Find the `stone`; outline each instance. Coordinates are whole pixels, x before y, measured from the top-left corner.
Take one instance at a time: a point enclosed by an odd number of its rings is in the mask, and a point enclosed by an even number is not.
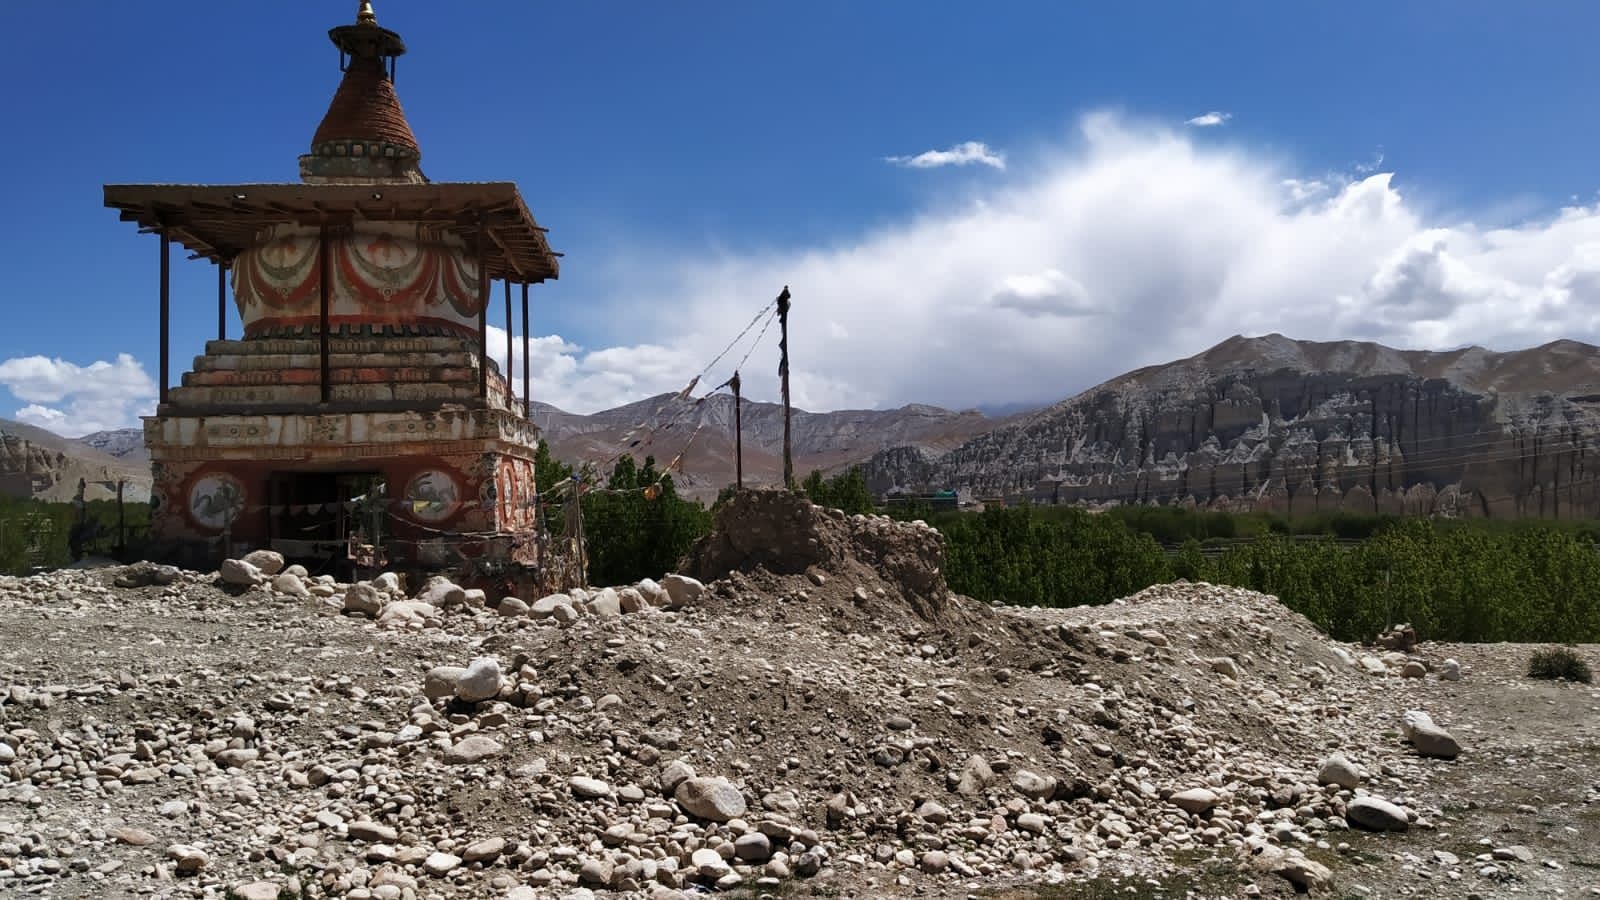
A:
[[[487,596],[485,590],[474,588],[472,589],[464,589],[462,603],[471,608],[478,609],[485,608],[487,601]]]
[[[1415,660],[1409,660],[1400,669],[1400,676],[1404,678],[1424,678],[1427,673],[1427,668],[1422,662]]]
[[[434,666],[424,675],[424,695],[430,699],[436,699],[453,696],[456,690],[457,683],[467,670],[464,666]]]
[[[496,740],[483,735],[470,735],[452,745],[444,754],[444,761],[448,764],[454,765],[473,764],[499,754],[504,749]]]
[[[713,878],[719,878],[728,873],[730,868],[727,862],[716,850],[709,848],[701,848],[694,851],[691,855],[690,863],[693,867],[702,877]]]
[[[671,796],[684,781],[696,777],[696,773],[692,766],[682,760],[674,760],[663,767],[660,783],[661,789],[664,794]]]
[[[994,781],[996,776],[986,759],[981,756],[974,754],[963,763],[956,787],[957,793],[967,797],[978,797]]]
[[[452,854],[440,851],[435,851],[427,856],[423,862],[423,868],[429,874],[435,877],[442,877],[460,866],[462,862],[461,858]]]
[[[394,595],[403,595],[403,586],[400,575],[394,572],[384,572],[372,579],[372,585],[379,591]]]
[[[701,582],[688,576],[677,574],[669,574],[662,579],[660,583],[668,598],[664,606],[668,609],[677,610],[693,604],[701,597],[705,589]]]
[[[746,810],[746,803],[742,794],[735,786],[723,778],[709,777],[695,777],[684,780],[674,791],[674,798],[689,816],[717,822],[725,822],[743,815]]]
[[[1240,670],[1236,661],[1230,657],[1218,657],[1209,661],[1210,668],[1215,672],[1236,680],[1240,677]]]
[[[465,702],[480,702],[495,697],[505,684],[498,659],[494,657],[479,657],[472,660],[455,684],[455,696]]]
[[[209,864],[209,856],[203,851],[193,846],[185,844],[173,844],[166,849],[166,856],[173,861],[175,870],[181,874],[194,874],[198,872]]]
[[[629,587],[617,592],[621,614],[636,614],[649,606],[642,593],[636,589]]]
[[[1346,807],[1346,818],[1352,824],[1365,829],[1375,831],[1404,831],[1409,828],[1410,820],[1405,810],[1389,801],[1373,796],[1363,796],[1352,800]]]
[[[579,620],[580,614],[577,607],[569,603],[563,603],[556,606],[550,618],[562,626],[569,626]]]
[[[557,593],[545,596],[535,601],[530,608],[530,615],[537,619],[543,619],[551,617],[554,613],[557,606],[571,606],[571,599],[569,595]]]
[[[1333,873],[1327,866],[1309,859],[1298,850],[1262,845],[1255,848],[1252,864],[1261,871],[1276,875],[1290,882],[1299,893],[1317,893],[1329,888],[1333,882]]]
[[[220,565],[218,575],[222,582],[229,585],[244,587],[254,586],[262,581],[263,575],[261,571],[253,565],[240,559],[226,559]]]
[[[507,596],[501,599],[497,609],[500,615],[506,617],[516,617],[528,615],[529,605],[519,598]]]
[[[436,613],[436,607],[421,601],[393,601],[383,605],[383,610],[378,617],[378,624],[382,626],[407,628],[424,626]]]
[[[568,784],[573,794],[580,799],[597,799],[612,796],[612,788],[607,782],[595,778],[583,776],[574,776],[569,779]]]
[[[1362,779],[1358,768],[1340,753],[1333,753],[1319,763],[1317,779],[1319,784],[1336,786],[1353,790],[1361,784]]]
[[[1402,730],[1406,740],[1410,742],[1419,755],[1436,758],[1455,759],[1461,752],[1460,745],[1450,733],[1435,723],[1427,713],[1415,710],[1404,713]]]
[[[1212,809],[1218,801],[1217,795],[1209,789],[1203,788],[1193,788],[1173,794],[1169,799],[1171,803],[1192,814],[1202,814]]]
[[[738,859],[748,862],[765,862],[772,854],[771,840],[765,835],[758,832],[741,835],[735,841],[734,854]]]
[[[273,590],[278,593],[302,599],[307,599],[311,597],[311,593],[301,578],[291,573],[281,573],[272,578],[271,585]]]
[[[16,756],[15,750],[8,744],[0,741],[0,764],[9,763],[15,760]]]
[[[669,594],[661,585],[652,579],[646,578],[638,582],[635,587],[640,593],[648,606],[661,607],[671,602]]]
[[[1388,667],[1382,660],[1374,656],[1369,655],[1365,655],[1360,658],[1359,663],[1363,671],[1375,676],[1383,676],[1388,674]]]
[[[590,613],[602,619],[613,618],[619,618],[622,614],[621,600],[617,591],[611,588],[604,588],[591,597],[586,605]]]
[[[503,853],[507,843],[503,837],[492,837],[477,841],[469,845],[463,850],[461,855],[464,862],[468,863],[483,862],[489,862],[496,859]]]
[[[1057,781],[1054,777],[1042,775],[1026,770],[1019,770],[1011,777],[1011,785],[1020,794],[1033,800],[1048,800],[1055,792],[1057,785]]]
[[[935,875],[943,873],[949,868],[950,860],[946,852],[939,850],[929,850],[924,853],[920,861],[920,868],[924,873]]]
[[[443,576],[434,576],[427,581],[415,599],[438,608],[447,608],[464,604],[466,600],[466,591],[462,588]]]
[[[371,617],[377,617],[383,610],[384,598],[369,582],[357,582],[349,587],[345,593],[342,605],[343,611],[357,613]]]
[[[361,820],[347,824],[347,834],[350,839],[368,842],[381,843],[392,843],[398,839],[398,831],[391,826],[368,820]]]
[[[227,896],[239,900],[278,900],[283,889],[283,885],[269,881],[258,881],[236,885],[231,888]]]
[[[268,549],[259,549],[247,553],[241,560],[257,568],[263,575],[270,576],[276,575],[283,571],[286,561],[282,553]]]
[[[1016,824],[1019,830],[1037,834],[1043,834],[1047,826],[1047,821],[1043,815],[1030,812],[1021,814],[1017,817]]]
[[[580,868],[579,879],[581,883],[599,886],[610,886],[613,874],[613,866],[609,860],[598,858],[585,859]]]
[[[133,846],[144,846],[154,843],[156,838],[153,834],[143,829],[129,826],[118,826],[107,830],[108,834],[119,842]]]
[[[1452,658],[1447,658],[1441,665],[1438,677],[1442,681],[1456,682],[1461,680],[1462,675],[1460,663],[1456,660]]]

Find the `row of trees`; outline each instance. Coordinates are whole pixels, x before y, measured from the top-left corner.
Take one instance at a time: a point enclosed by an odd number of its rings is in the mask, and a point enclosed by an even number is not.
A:
[[[24,574],[36,567],[52,568],[68,565],[73,561],[69,539],[80,516],[79,510],[71,503],[0,497],[0,574]],[[117,540],[117,506],[114,500],[95,500],[88,503],[82,514],[86,523],[80,534],[85,552],[111,555]],[[126,530],[130,538],[148,529],[149,505],[141,503],[127,503],[124,512]]]

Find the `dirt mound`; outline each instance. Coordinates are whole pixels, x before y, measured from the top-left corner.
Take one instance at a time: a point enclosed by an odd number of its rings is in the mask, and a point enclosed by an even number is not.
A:
[[[943,575],[944,539],[938,531],[920,522],[906,523],[879,516],[850,515],[814,504],[801,495],[781,490],[753,490],[740,493],[718,511],[712,532],[691,550],[686,572],[708,584],[736,572],[751,575],[808,576],[818,588],[835,579],[852,582],[862,596],[849,598],[863,606],[885,598],[905,603],[922,621],[943,625],[968,616],[956,609]]]

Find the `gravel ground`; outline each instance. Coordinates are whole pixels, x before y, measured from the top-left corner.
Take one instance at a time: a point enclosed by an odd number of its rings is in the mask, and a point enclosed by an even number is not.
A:
[[[1304,888],[1333,897],[1600,896],[1600,691],[1524,677],[1530,646],[1422,644],[1407,653],[1336,644],[1266,595],[1212,585],[1161,585],[1111,605],[1060,610],[992,609],[944,590],[938,534],[923,526],[849,517],[764,494],[732,508],[685,568],[699,577],[511,602],[435,581],[408,592],[392,575],[357,588],[281,572],[269,557],[209,574],[99,568],[0,580],[0,895],[70,897],[668,897],[720,890],[734,896],[967,897],[1286,896]],[[1437,725],[1405,735],[1408,710],[1425,711]]]

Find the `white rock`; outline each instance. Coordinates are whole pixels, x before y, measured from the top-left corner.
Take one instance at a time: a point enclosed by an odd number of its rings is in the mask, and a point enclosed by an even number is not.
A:
[[[1318,765],[1318,784],[1333,785],[1348,789],[1353,789],[1359,786],[1362,780],[1358,768],[1340,753],[1331,754]]]
[[[443,876],[461,865],[462,861],[460,857],[440,851],[435,851],[425,858],[423,865],[424,870],[435,877]]]
[[[1461,753],[1460,745],[1450,733],[1435,723],[1427,713],[1419,710],[1409,710],[1403,715],[1402,730],[1405,739],[1410,742],[1420,755],[1446,759],[1453,759]]]
[[[617,592],[620,610],[624,614],[633,614],[647,608],[648,604],[640,591],[634,588],[628,587]]]
[[[247,587],[259,584],[263,578],[263,573],[252,564],[239,559],[226,559],[220,564],[218,575],[225,584]]]
[[[1047,800],[1054,794],[1057,787],[1057,781],[1054,777],[1037,774],[1027,770],[1018,770],[1011,778],[1012,787],[1020,794],[1034,800]]]
[[[472,660],[455,684],[455,696],[465,702],[479,702],[495,697],[503,687],[504,681],[498,658],[493,657],[480,657]]]
[[[670,797],[684,781],[696,777],[696,773],[692,766],[682,760],[673,760],[663,767],[660,784],[663,793]]]
[[[1403,831],[1409,829],[1409,819],[1404,809],[1386,800],[1373,796],[1363,796],[1353,800],[1347,805],[1346,817],[1351,824],[1374,831]]]
[[[383,611],[384,601],[382,596],[369,582],[357,582],[346,589],[342,606],[344,611],[357,613],[371,617],[376,617]]]
[[[415,599],[436,607],[443,608],[460,605],[466,602],[467,595],[465,590],[443,576],[434,576],[426,583]]]
[[[303,599],[307,599],[312,595],[300,577],[291,573],[280,573],[273,578],[271,583],[274,591],[278,593]]]
[[[570,606],[572,601],[568,594],[552,594],[541,598],[533,603],[530,609],[530,614],[537,619],[549,618],[554,614],[557,606]]]
[[[182,844],[172,844],[166,850],[167,857],[173,860],[177,871],[184,874],[194,874],[207,866],[209,862],[209,856],[203,851],[190,845]]]
[[[275,575],[283,571],[286,561],[281,553],[268,549],[258,549],[245,555],[241,560],[255,566],[263,575],[270,576]]]
[[[452,765],[473,764],[500,753],[504,749],[498,742],[484,735],[471,735],[452,745],[444,754],[444,762]]]
[[[372,584],[377,590],[391,594],[398,595],[403,593],[403,587],[399,573],[385,572],[372,579]]]
[[[668,601],[662,605],[669,609],[680,609],[696,602],[704,592],[704,585],[696,579],[681,574],[671,574],[664,577],[660,583],[668,597]]]
[[[529,609],[528,605],[519,598],[509,596],[502,598],[497,608],[500,615],[506,617],[517,617],[526,615]]]
[[[739,789],[723,778],[709,777],[695,777],[684,780],[675,790],[673,796],[686,813],[694,817],[717,822],[725,822],[745,814],[746,803]]]
[[[611,786],[603,780],[584,776],[574,776],[569,779],[569,787],[575,796],[582,799],[596,799],[610,796],[612,792]]]
[[[1184,810],[1193,814],[1201,814],[1213,808],[1218,800],[1217,795],[1209,789],[1201,788],[1193,788],[1173,794],[1170,799],[1173,804]]]
[[[588,600],[587,607],[589,612],[603,619],[608,618],[619,618],[622,614],[621,601],[617,591],[611,588],[604,588]]]
[[[1449,681],[1453,682],[1461,680],[1462,675],[1460,663],[1456,660],[1452,658],[1448,658],[1442,663],[1438,677],[1443,681]]]

